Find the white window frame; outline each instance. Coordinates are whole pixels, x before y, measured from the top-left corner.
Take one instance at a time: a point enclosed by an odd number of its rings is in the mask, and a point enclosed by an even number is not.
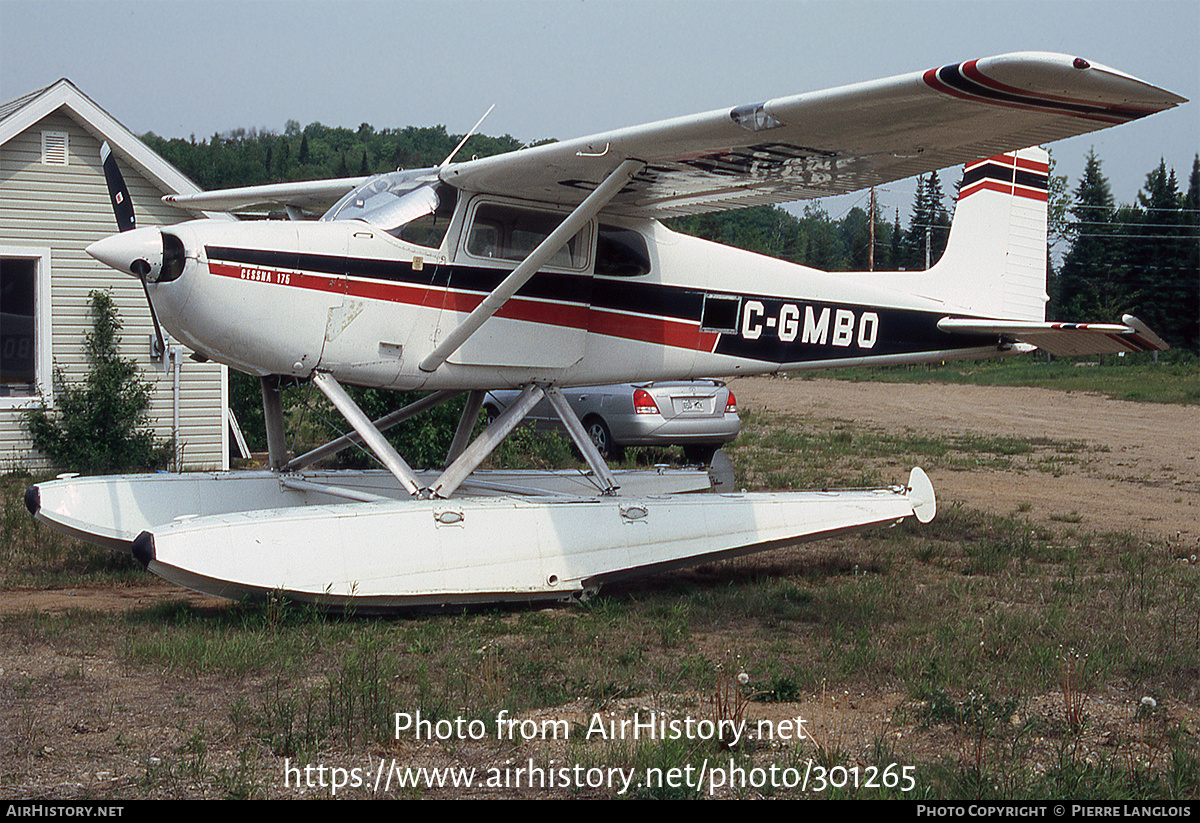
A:
[[[51,289],[51,249],[44,247],[35,247],[0,245],[0,257],[30,260],[36,261],[34,297],[35,347],[35,369],[36,393],[28,396],[0,396],[0,408],[9,409],[44,407],[53,408],[53,369]]]

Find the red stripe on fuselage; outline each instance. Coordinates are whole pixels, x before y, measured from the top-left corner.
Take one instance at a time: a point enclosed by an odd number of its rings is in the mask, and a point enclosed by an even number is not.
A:
[[[664,317],[613,312],[582,305],[513,297],[496,314],[503,318],[583,330],[592,333],[692,350],[714,351],[719,335],[700,331],[699,324]],[[215,275],[254,282],[335,293],[375,300],[441,308],[467,315],[483,301],[484,295],[444,288],[346,278],[210,261],[208,270]],[[254,276],[243,275],[254,271]]]

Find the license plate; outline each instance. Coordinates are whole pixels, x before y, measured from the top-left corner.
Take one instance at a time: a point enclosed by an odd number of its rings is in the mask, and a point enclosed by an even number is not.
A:
[[[684,414],[707,413],[707,402],[706,398],[676,398],[676,406],[679,413]]]

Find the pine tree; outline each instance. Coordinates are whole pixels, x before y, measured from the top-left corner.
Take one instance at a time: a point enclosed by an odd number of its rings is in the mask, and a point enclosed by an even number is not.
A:
[[[1194,159],[1188,187],[1182,201],[1182,223],[1184,227],[1182,241],[1185,247],[1183,258],[1184,270],[1180,273],[1188,296],[1182,305],[1182,310],[1188,318],[1183,327],[1183,337],[1182,344],[1195,353],[1200,353],[1200,153]]]
[[[1137,195],[1137,206],[1117,213],[1126,217],[1121,222],[1121,231],[1125,234],[1122,257],[1129,295],[1129,310],[1150,325],[1165,339],[1178,345],[1182,329],[1178,309],[1184,295],[1177,290],[1182,283],[1180,275],[1184,265],[1180,235],[1181,199],[1173,169],[1169,172],[1163,159],[1158,166],[1147,175],[1144,187]]]
[[[1118,271],[1118,260],[1113,238],[1114,200],[1107,180],[1102,174],[1100,161],[1092,148],[1089,152],[1083,175],[1074,193],[1074,203],[1069,210],[1071,217],[1066,227],[1073,244],[1064,259],[1060,282],[1062,304],[1054,316],[1065,320],[1084,321],[1118,316],[1126,307],[1126,290]]]
[[[908,231],[904,234],[902,264],[906,270],[925,270],[927,253],[930,267],[936,263],[944,251],[948,237],[950,221],[944,205],[944,192],[936,172],[932,172],[928,175],[919,177]]]
[[[928,224],[931,228],[930,243],[931,248],[930,257],[930,265],[936,264],[944,252],[947,244],[950,226],[950,218],[945,206],[945,196],[937,172],[930,172],[927,183],[927,196],[929,209]]]

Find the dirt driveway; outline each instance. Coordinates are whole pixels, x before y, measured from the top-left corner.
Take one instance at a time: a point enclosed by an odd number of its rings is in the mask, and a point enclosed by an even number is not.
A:
[[[973,434],[1012,437],[1042,437],[1060,441],[1082,441],[1088,445],[1079,462],[1064,465],[1062,473],[934,469],[929,472],[940,502],[960,502],[972,508],[1008,515],[1019,507],[1033,517],[1050,520],[1066,517],[1084,529],[1129,531],[1167,540],[1175,547],[1200,550],[1200,407],[1119,401],[1095,394],[1028,388],[935,384],[892,384],[759,377],[738,379],[731,384],[741,407],[825,419],[842,420],[895,433],[910,432],[937,435]]]

